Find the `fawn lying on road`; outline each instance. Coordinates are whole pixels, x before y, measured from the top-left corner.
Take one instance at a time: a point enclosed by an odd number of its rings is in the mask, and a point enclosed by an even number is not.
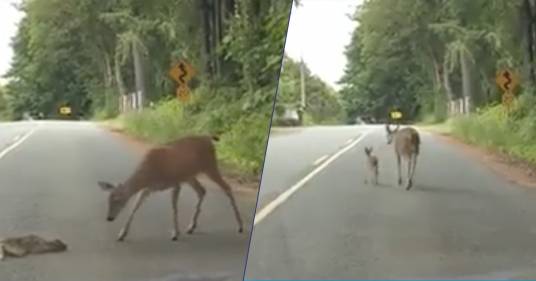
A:
[[[218,137],[210,136],[188,136],[165,145],[153,148],[148,151],[141,163],[130,177],[123,183],[116,186],[106,182],[97,182],[104,191],[110,191],[107,221],[113,221],[134,194],[138,194],[135,204],[124,226],[119,234],[118,241],[122,241],[127,235],[134,215],[146,197],[152,192],[166,190],[171,188],[171,199],[173,214],[173,228],[172,240],[177,240],[179,233],[178,211],[177,204],[182,183],[187,183],[193,188],[199,198],[187,233],[193,233],[197,225],[197,220],[201,210],[201,206],[206,193],[206,190],[196,178],[200,174],[205,174],[221,187],[230,200],[239,229],[239,232],[243,232],[243,223],[230,187],[222,177],[219,171],[213,141],[217,141]]]
[[[67,251],[67,245],[60,240],[56,239],[52,240],[47,240],[40,237],[36,235],[27,235],[25,236],[7,238],[0,241],[0,260],[4,260],[7,256],[16,257],[23,257],[32,254],[38,254]]]

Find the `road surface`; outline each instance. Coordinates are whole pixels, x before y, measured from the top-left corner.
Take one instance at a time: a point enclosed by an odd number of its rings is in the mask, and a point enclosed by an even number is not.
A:
[[[268,143],[267,151],[263,171],[263,180],[261,186],[259,198],[259,206],[263,206],[305,175],[313,168],[323,162],[329,154],[335,152],[348,142],[357,137],[362,133],[360,130],[346,126],[341,126],[325,127],[319,126],[306,129],[294,127],[276,128],[272,129]]]
[[[415,184],[411,191],[396,186],[396,168],[393,147],[387,146],[383,128],[351,126],[337,129],[339,135],[345,134],[340,130],[347,130],[349,135],[355,134],[356,141],[347,145],[337,159],[328,157],[324,166],[315,168],[311,164],[308,173],[320,169],[299,188],[292,187],[293,192],[266,213],[260,222],[258,209],[247,265],[246,280],[270,279],[351,279],[474,278],[481,279],[532,278],[536,276],[536,190],[515,185],[505,180],[459,149],[427,133],[422,134],[421,156],[417,165]],[[311,128],[300,131],[310,137],[304,145],[310,150],[299,150],[295,142],[306,141],[297,134],[286,134],[287,142],[293,145],[285,146],[283,140],[268,149],[268,155],[274,154],[285,156],[279,159],[267,158],[265,171],[278,170],[298,171],[298,177],[305,175],[302,159],[315,159],[317,151],[325,149],[326,129]],[[372,144],[380,160],[380,186],[370,186],[363,183],[365,173],[363,148]],[[262,188],[274,190],[283,186],[271,186],[296,180],[294,175],[286,174],[276,181],[263,175]],[[344,145],[345,139],[337,144]],[[362,139],[357,138],[361,132]],[[284,186],[289,188],[293,183]]]
[[[0,169],[0,237],[5,237],[33,233],[51,238],[60,238],[68,244],[69,250],[64,253],[40,255],[19,259],[10,259],[0,263],[0,280],[19,281],[59,281],[64,280],[95,281],[180,280],[200,280],[238,280],[242,278],[249,231],[239,235],[230,205],[226,197],[214,185],[207,185],[208,193],[199,221],[198,233],[193,235],[182,234],[178,242],[171,242],[172,217],[170,200],[168,192],[152,195],[141,208],[134,219],[130,233],[125,242],[119,243],[114,240],[126,217],[126,211],[113,223],[106,222],[107,194],[97,187],[97,180],[120,182],[128,176],[140,159],[140,153],[116,137],[88,122],[35,121],[35,122],[0,123]],[[181,228],[184,234],[195,203],[195,194],[188,188],[184,188],[179,201]],[[255,194],[237,193],[237,200],[245,221],[250,224],[255,203]]]

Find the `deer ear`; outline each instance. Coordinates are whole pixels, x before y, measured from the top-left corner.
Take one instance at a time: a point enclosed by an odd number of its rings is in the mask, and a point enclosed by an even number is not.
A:
[[[103,191],[110,191],[114,189],[116,187],[112,184],[107,182],[103,182],[99,181],[98,184]]]

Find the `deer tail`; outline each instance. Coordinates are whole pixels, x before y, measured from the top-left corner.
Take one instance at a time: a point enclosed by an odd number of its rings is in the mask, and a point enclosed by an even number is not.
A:
[[[419,134],[413,134],[412,137],[412,141],[415,146],[415,153],[418,154],[419,154],[420,150],[420,146],[421,142]]]
[[[212,135],[211,137],[213,141],[217,142],[220,141],[220,137],[217,135]]]

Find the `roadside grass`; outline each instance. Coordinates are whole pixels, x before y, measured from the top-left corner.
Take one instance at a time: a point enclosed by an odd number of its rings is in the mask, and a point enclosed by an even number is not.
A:
[[[438,133],[450,135],[462,140],[466,143],[498,151],[507,155],[527,162],[531,164],[536,164],[536,121],[536,97],[531,93],[521,95],[518,100],[509,116],[506,115],[502,105],[495,105],[479,110],[479,112],[466,116],[453,118],[443,123],[431,125],[423,125],[422,128]]]
[[[224,170],[228,173],[236,174],[245,179],[257,180],[262,168],[271,110],[271,104],[254,109],[245,110],[242,105],[246,102],[244,98],[231,99],[233,88],[224,90],[227,94],[221,95],[210,92],[206,89],[201,89],[192,95],[192,98],[186,105],[174,98],[161,101],[151,108],[147,108],[140,112],[129,112],[114,119],[102,120],[102,124],[112,129],[118,130],[145,141],[155,144],[162,144],[187,135],[200,134],[215,134],[220,137],[220,141],[216,143],[217,154]]]

